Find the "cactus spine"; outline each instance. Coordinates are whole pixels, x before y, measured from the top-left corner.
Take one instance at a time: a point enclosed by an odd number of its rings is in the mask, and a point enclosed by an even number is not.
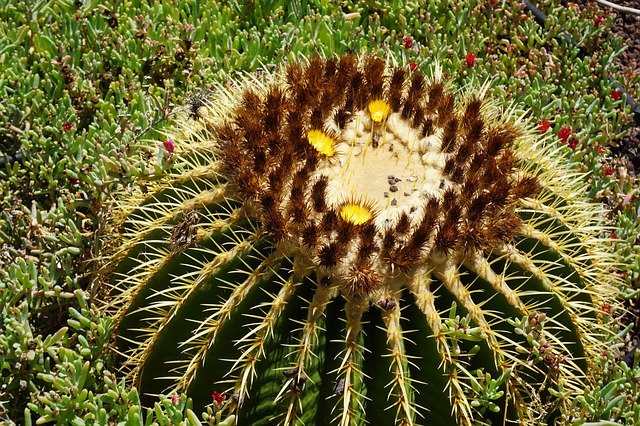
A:
[[[171,137],[175,142],[177,159],[171,172],[142,191],[130,191],[114,205],[109,243],[111,248],[103,272],[110,282],[105,308],[115,316],[124,372],[147,393],[186,391],[202,406],[215,388],[231,396],[221,409],[238,414],[239,424],[471,424],[504,419],[527,423],[547,421],[584,388],[596,372],[590,360],[606,347],[599,305],[611,303],[617,282],[611,273],[616,261],[601,236],[600,207],[585,200],[583,177],[563,164],[559,151],[535,136],[513,109],[502,110],[486,100],[485,87],[457,98],[437,70],[432,77],[391,66],[378,57],[343,57],[289,64],[263,80],[251,77],[219,88],[203,105],[180,119]]]

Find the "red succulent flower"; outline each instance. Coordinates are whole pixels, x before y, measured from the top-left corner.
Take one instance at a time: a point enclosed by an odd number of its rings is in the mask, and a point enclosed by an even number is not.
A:
[[[170,139],[167,139],[163,141],[163,145],[167,152],[168,151],[169,153],[173,153],[175,148],[174,142]]]
[[[212,394],[212,398],[214,402],[217,406],[219,406],[225,401],[226,395],[223,393],[216,391],[215,390]]]
[[[611,314],[612,310],[612,306],[608,303],[604,303],[601,305],[601,309],[604,313],[608,314]]]
[[[180,401],[180,396],[176,394],[174,394],[173,396],[172,394],[171,400],[172,404],[177,405]]]
[[[617,101],[621,99],[622,97],[622,93],[619,89],[615,88],[616,89],[612,89],[610,94],[612,99],[615,101]]]
[[[404,48],[406,49],[410,49],[413,47],[414,41],[411,37],[404,37],[402,40],[404,44]]]
[[[604,147],[600,144],[599,143],[596,147],[596,149],[597,153],[601,154],[605,151]]]
[[[563,144],[567,142],[568,138],[572,135],[572,129],[569,127],[563,127],[558,131],[558,136]]]
[[[473,53],[471,52],[466,55],[465,60],[468,67],[470,68],[474,66],[476,58],[476,55]]]
[[[600,15],[596,15],[596,16],[594,19],[594,25],[596,28],[600,27],[604,20],[604,17]]]
[[[72,122],[66,121],[62,124],[62,128],[64,132],[68,132],[72,130],[73,126]]]
[[[548,131],[551,125],[549,121],[545,120],[542,120],[538,122],[538,130],[542,133],[544,133]]]
[[[572,138],[568,145],[571,149],[576,149],[579,143],[579,140],[576,138]]]
[[[409,63],[409,69],[412,73],[418,66],[418,64],[416,62],[412,61],[410,62]]]
[[[606,176],[610,176],[614,174],[615,170],[613,166],[607,165],[602,168],[602,175]]]

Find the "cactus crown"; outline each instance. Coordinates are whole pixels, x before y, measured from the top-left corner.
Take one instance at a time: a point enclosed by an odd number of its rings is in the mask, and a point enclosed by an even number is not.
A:
[[[335,59],[313,58],[305,64],[291,63],[265,81],[249,78],[243,83],[222,88],[193,114],[186,114],[173,136],[179,157],[173,172],[151,187],[151,194],[129,194],[113,215],[114,247],[105,270],[113,277],[108,307],[118,320],[127,373],[150,394],[163,388],[199,394],[195,389],[225,386],[234,396],[223,409],[235,410],[248,425],[266,421],[349,424],[362,422],[453,423],[469,424],[493,416],[534,420],[535,412],[551,413],[578,393],[593,374],[589,360],[604,346],[598,305],[610,299],[616,282],[610,273],[615,261],[598,238],[597,207],[584,200],[582,177],[562,164],[556,151],[534,137],[520,119],[489,104],[482,90],[457,99],[437,71],[433,77],[392,67],[378,57],[343,56]],[[231,370],[217,366],[222,358],[232,359]]]

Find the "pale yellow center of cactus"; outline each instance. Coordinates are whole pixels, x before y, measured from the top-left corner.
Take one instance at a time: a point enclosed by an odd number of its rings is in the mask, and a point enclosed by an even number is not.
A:
[[[397,113],[388,113],[383,124],[376,123],[370,111],[378,112],[377,108],[372,108],[373,101],[369,106],[369,111],[362,110],[353,115],[340,132],[340,142],[335,145],[335,155],[320,164],[316,174],[328,176],[327,199],[330,205],[339,210],[343,219],[357,225],[372,220],[381,229],[393,224],[403,211],[417,219],[423,214],[426,197],[439,195],[448,184],[448,180],[442,172],[447,155],[440,153],[440,130],[429,136],[423,136]],[[370,206],[359,211],[353,206],[346,209],[342,206],[350,206],[353,200],[362,200],[361,206]]]
[[[309,143],[320,153],[326,156],[330,157],[335,154],[335,147],[336,141],[332,138],[323,132],[319,130],[309,130],[307,136]]]

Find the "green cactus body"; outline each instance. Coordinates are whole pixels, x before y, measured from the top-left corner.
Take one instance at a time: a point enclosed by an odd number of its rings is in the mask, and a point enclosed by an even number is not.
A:
[[[525,423],[547,422],[594,378],[593,356],[606,349],[600,306],[612,302],[617,280],[611,272],[617,261],[601,237],[600,206],[585,201],[583,177],[563,164],[560,152],[535,136],[513,110],[501,110],[485,99],[486,86],[456,99],[436,68],[433,77],[391,66],[380,58],[343,56],[335,59],[313,59],[304,64],[291,63],[262,80],[252,77],[220,87],[203,105],[181,118],[170,138],[175,142],[175,163],[170,173],[147,186],[145,192],[131,190],[114,205],[109,259],[104,269],[111,285],[105,307],[115,318],[124,370],[146,395],[184,391],[194,399],[196,409],[210,403],[212,390],[224,391],[228,399],[216,408],[237,417],[238,424],[470,424],[507,419]]]

